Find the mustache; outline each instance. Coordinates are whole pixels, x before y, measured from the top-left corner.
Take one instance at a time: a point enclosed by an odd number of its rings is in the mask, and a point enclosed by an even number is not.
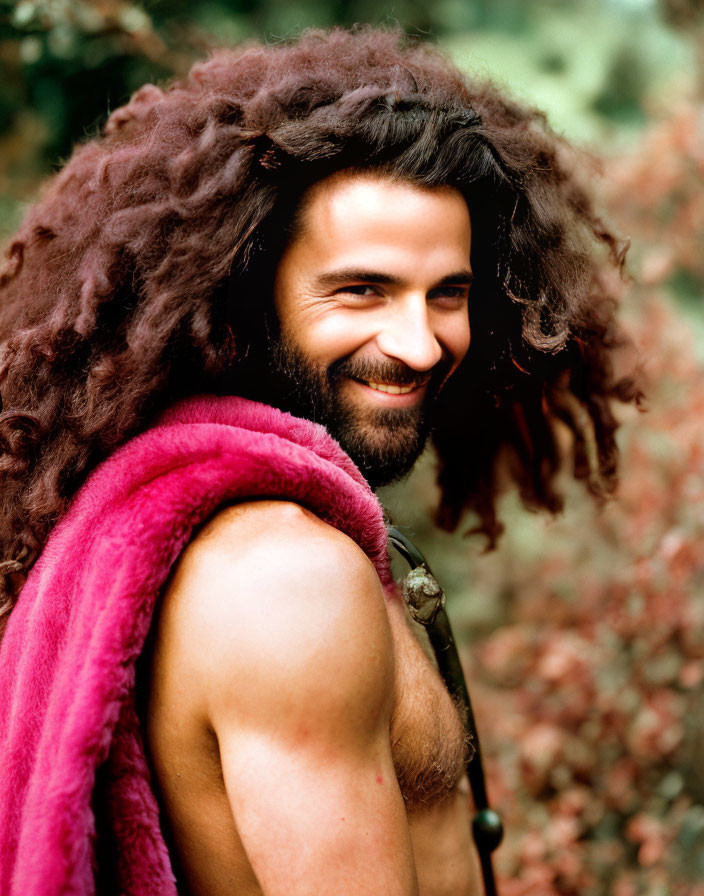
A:
[[[452,367],[449,359],[442,359],[431,369],[422,373],[414,370],[402,362],[362,360],[351,358],[344,358],[331,364],[329,371],[329,380],[334,384],[343,377],[358,380],[375,382],[406,386],[427,382],[439,388]]]

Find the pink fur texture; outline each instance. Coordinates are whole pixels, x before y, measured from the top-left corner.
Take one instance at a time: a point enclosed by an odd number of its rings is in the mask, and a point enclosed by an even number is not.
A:
[[[257,496],[274,496],[299,502],[354,539],[375,564],[383,584],[391,584],[381,506],[352,463],[321,427],[244,399],[204,397],[185,401],[164,415],[158,425],[125,445],[93,473],[52,535],[20,595],[0,647],[0,893],[7,896],[84,896],[95,892],[96,875],[109,875],[115,891],[128,896],[175,896],[176,888],[145,761],[135,704],[135,662],[142,649],[161,587],[196,526],[222,505]],[[102,855],[109,855],[117,871],[101,868]],[[96,773],[105,793],[98,799]],[[93,807],[104,806],[96,822]]]

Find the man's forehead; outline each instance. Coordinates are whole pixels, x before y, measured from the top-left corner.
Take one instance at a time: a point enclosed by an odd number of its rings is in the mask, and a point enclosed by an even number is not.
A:
[[[382,215],[391,211],[402,193],[408,196],[416,194],[419,199],[424,196],[451,197],[457,202],[467,206],[464,198],[458,189],[448,185],[426,186],[380,169],[346,168],[313,183],[302,195],[297,214],[297,232],[302,233],[316,223],[331,226],[340,216],[344,217],[351,211]]]

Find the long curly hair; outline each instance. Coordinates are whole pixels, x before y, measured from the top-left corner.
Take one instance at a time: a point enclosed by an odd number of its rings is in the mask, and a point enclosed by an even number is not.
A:
[[[287,240],[296,203],[309,184],[339,169],[370,167],[424,186],[450,185],[461,191],[469,204],[473,233],[470,352],[441,397],[433,439],[439,459],[439,525],[452,530],[470,509],[493,544],[501,529],[494,507],[499,482],[516,481],[527,504],[556,511],[561,501],[554,482],[560,460],[556,421],[565,421],[574,433],[574,474],[599,496],[615,487],[617,454],[611,400],[636,398],[635,383],[615,377],[611,355],[622,339],[615,321],[615,286],[625,250],[598,218],[574,173],[569,148],[551,133],[540,113],[511,101],[488,82],[470,82],[434,48],[409,41],[399,32],[366,28],[307,32],[292,43],[221,50],[164,90],[147,84],[110,116],[101,135],[81,145],[47,187],[8,246],[0,275],[0,604],[6,614],[52,528],[91,468],[147,425],[166,405],[190,393],[224,392],[241,345],[241,321],[264,312],[273,269]]]

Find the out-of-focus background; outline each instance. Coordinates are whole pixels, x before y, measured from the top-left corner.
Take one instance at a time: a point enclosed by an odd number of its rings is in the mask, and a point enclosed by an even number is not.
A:
[[[510,494],[501,502],[506,531],[498,551],[486,555],[481,538],[439,535],[430,522],[433,503],[432,457],[426,456],[410,480],[383,495],[394,518],[412,532],[445,584],[475,699],[494,805],[504,814],[508,836],[496,856],[504,895],[609,894],[616,896],[704,894],[704,92],[704,0],[395,0],[141,0],[0,0],[0,242],[12,233],[46,175],[62,164],[74,142],[94,135],[107,115],[143,83],[179,74],[214,45],[254,38],[277,42],[306,27],[359,22],[394,25],[438,43],[468,72],[492,76],[517,96],[546,110],[551,125],[591,153],[600,203],[611,224],[633,240],[622,310],[649,381],[647,413],[621,412],[622,485],[617,498],[600,511],[565,476],[566,510],[556,521],[526,512]]]

